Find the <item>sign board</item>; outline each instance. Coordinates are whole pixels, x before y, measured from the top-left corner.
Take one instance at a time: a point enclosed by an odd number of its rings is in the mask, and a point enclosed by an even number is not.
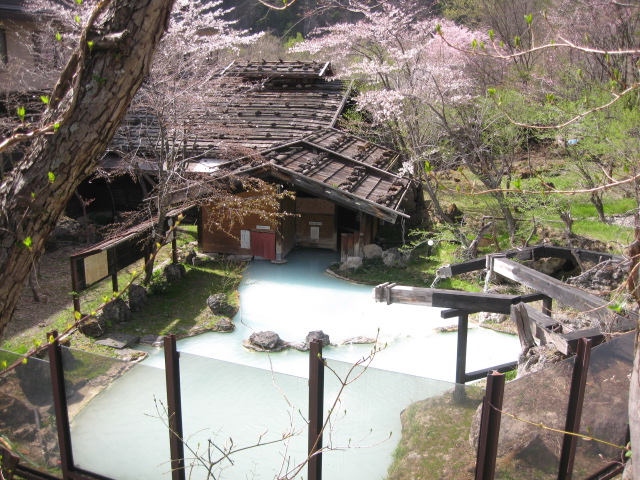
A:
[[[101,280],[109,275],[107,250],[105,250],[95,254],[84,258],[85,283],[87,286],[97,282],[97,281]]]
[[[243,249],[249,249],[251,246],[251,238],[250,231],[248,230],[241,230],[240,235],[240,248]]]
[[[256,225],[256,229],[259,230],[269,230],[271,229],[270,226],[258,225]]]
[[[320,230],[319,227],[311,227],[310,230],[310,236],[311,240],[319,240],[319,234]]]
[[[323,223],[322,222],[314,221],[309,221],[309,225],[316,226],[322,226]]]

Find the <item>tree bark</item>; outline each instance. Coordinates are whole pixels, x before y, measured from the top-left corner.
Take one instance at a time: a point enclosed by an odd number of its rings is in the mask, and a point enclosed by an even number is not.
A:
[[[36,137],[23,159],[7,176],[0,190],[0,338],[10,319],[32,265],[42,254],[45,242],[79,183],[95,170],[97,163],[113,136],[132,99],[149,70],[154,50],[166,27],[174,0],[102,0],[96,8],[102,8],[93,25],[82,36],[78,47],[61,76],[55,88],[43,120],[43,125],[60,123],[56,132]],[[88,40],[95,39],[93,48],[89,48]]]

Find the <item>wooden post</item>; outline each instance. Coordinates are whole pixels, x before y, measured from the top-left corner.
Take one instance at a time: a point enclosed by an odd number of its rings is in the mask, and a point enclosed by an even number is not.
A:
[[[53,398],[60,455],[62,475],[65,480],[70,478],[70,475],[74,468],[68,410],[62,356],[58,339],[58,331],[52,331],[47,334],[49,360],[51,380],[53,392]]]
[[[107,254],[111,253],[111,259],[112,281],[112,288],[113,292],[118,292],[119,288],[118,283],[118,268],[115,248],[111,248],[110,250],[107,250]]]
[[[552,316],[552,311],[553,299],[550,297],[548,297],[542,300],[542,312],[546,315],[550,317]]]
[[[573,471],[573,467],[578,437],[569,433],[578,433],[579,431],[590,357],[591,347],[591,341],[582,337],[578,344],[578,349],[575,359],[565,425],[563,441],[558,474],[558,480],[571,480]]]
[[[487,376],[487,384],[486,393],[483,401],[482,412],[478,443],[477,461],[475,475],[475,480],[493,480],[495,476],[497,449],[499,436],[502,404],[504,394],[505,376],[499,373],[495,372]]]
[[[169,335],[164,337],[165,372],[166,376],[167,402],[167,409],[171,458],[171,476],[172,480],[185,480],[185,468],[182,417],[179,359],[179,353],[176,346],[176,335]]]
[[[322,340],[316,339],[310,343],[309,364],[309,418],[308,441],[308,452],[309,456],[308,467],[308,480],[322,480],[322,453],[317,453],[322,447],[322,429],[324,421],[323,414],[324,380],[324,365],[322,359]]]
[[[178,261],[177,248],[177,238],[176,231],[174,225],[175,223],[173,218],[169,218],[168,220],[168,224],[170,228],[172,228],[171,236],[172,254],[172,263],[177,265]]]
[[[466,358],[467,350],[468,328],[468,313],[461,313],[458,317],[457,346],[456,364],[454,400],[459,403],[466,399],[466,392],[463,386],[466,382]]]
[[[75,313],[80,311],[79,284],[77,270],[77,259],[72,257],[70,260],[71,278],[73,297],[73,305]]]
[[[511,319],[516,325],[523,355],[527,353],[529,349],[537,345],[536,344],[532,332],[528,314],[524,304],[522,303],[511,306]]]

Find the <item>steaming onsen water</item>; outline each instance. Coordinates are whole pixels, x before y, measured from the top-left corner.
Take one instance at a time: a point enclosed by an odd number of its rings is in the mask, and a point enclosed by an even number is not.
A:
[[[252,352],[241,345],[254,331],[273,330],[285,341],[303,342],[308,332],[323,329],[333,343],[322,352],[336,372],[346,372],[351,364],[371,352],[371,345],[340,345],[346,340],[357,336],[376,337],[385,348],[376,355],[370,369],[341,395],[340,411],[347,411],[335,425],[329,439],[335,447],[359,440],[361,448],[326,454],[323,469],[327,479],[358,478],[362,480],[384,478],[400,433],[400,411],[413,402],[445,391],[455,379],[456,333],[435,333],[435,328],[456,322],[439,318],[440,309],[417,306],[375,303],[370,286],[351,284],[325,274],[326,267],[337,258],[335,252],[303,250],[291,252],[285,265],[276,265],[266,261],[252,261],[240,288],[241,307],[234,319],[236,331],[230,334],[208,333],[179,341],[185,438],[192,449],[206,450],[207,439],[214,437],[218,446],[232,438],[235,445],[251,445],[266,431],[262,441],[281,437],[286,430],[303,430],[307,407],[308,354],[292,350],[271,354]],[[71,422],[75,464],[119,480],[169,478],[168,432],[158,417],[165,402],[163,354],[158,351],[114,382],[86,406]],[[292,437],[286,449],[283,444],[251,449],[236,457],[235,465],[218,478],[273,478],[286,465],[294,465],[305,457],[306,432]],[[520,342],[515,338],[471,325],[468,339],[467,372],[516,360]],[[340,387],[332,373],[326,373],[327,392],[325,410]],[[206,478],[203,470],[194,470],[192,478]]]

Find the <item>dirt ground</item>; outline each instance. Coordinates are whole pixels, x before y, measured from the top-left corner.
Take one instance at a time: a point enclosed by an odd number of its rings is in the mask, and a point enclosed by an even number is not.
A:
[[[27,281],[23,287],[22,293],[12,319],[5,332],[5,338],[10,338],[29,328],[37,327],[44,328],[63,310],[72,305],[70,263],[69,258],[74,252],[86,247],[83,245],[65,246],[44,254],[40,261],[40,268],[39,283],[41,290],[47,297],[47,302],[35,302]]]

